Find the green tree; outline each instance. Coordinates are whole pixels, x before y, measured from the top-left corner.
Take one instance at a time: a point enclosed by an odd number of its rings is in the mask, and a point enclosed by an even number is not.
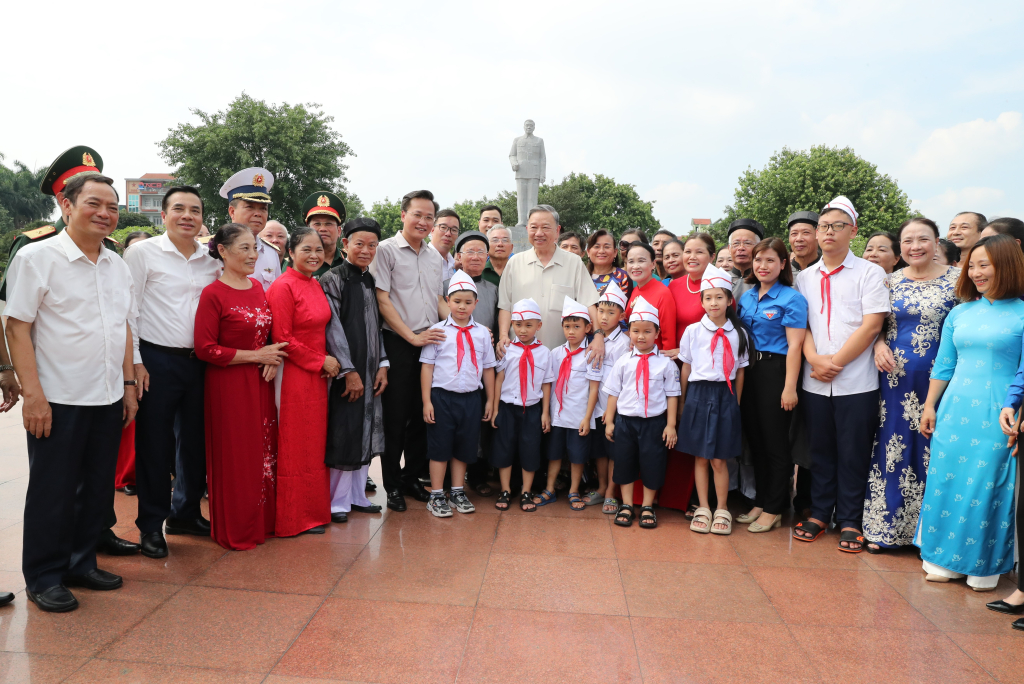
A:
[[[146,215],[140,213],[120,212],[116,230],[122,230],[129,227],[147,227],[153,225]]]
[[[159,144],[161,156],[175,167],[173,173],[179,181],[197,187],[206,204],[207,223],[213,227],[227,221],[227,202],[218,195],[224,181],[239,170],[252,166],[267,168],[274,174],[275,182],[270,194],[272,198],[271,217],[281,219],[287,226],[301,222],[300,209],[305,197],[318,190],[329,190],[338,194],[345,203],[349,217],[360,215],[365,211],[359,198],[345,189],[347,165],[343,161],[354,153],[331,126],[334,118],[323,113],[318,104],[271,104],[254,99],[243,92],[225,111],[209,113],[194,108],[190,111],[200,119],[200,124],[181,123]]]
[[[9,252],[18,232],[14,227],[14,222],[10,215],[3,205],[0,205],[0,274],[2,274],[6,269]]]
[[[378,201],[374,202],[367,215],[377,221],[381,228],[381,239],[385,239],[391,237],[401,231],[402,227],[401,218],[401,206],[399,202],[393,202],[386,198],[382,201]]]
[[[799,151],[784,148],[772,156],[764,169],[757,171],[749,168],[740,176],[734,204],[726,207],[724,216],[712,226],[716,238],[724,239],[726,227],[737,218],[754,218],[764,225],[768,235],[785,236],[788,216],[794,212],[804,210],[817,211],[839,194],[847,196],[860,213],[858,221],[861,233],[883,230],[894,232],[902,222],[917,214],[911,210],[909,198],[888,175],[881,174],[875,165],[859,157],[852,148],[835,148],[822,145]]]
[[[51,196],[42,194],[38,188],[46,171],[46,167],[33,171],[20,161],[15,161],[12,169],[0,162],[0,204],[6,211],[12,223],[10,230],[18,232],[25,230],[25,224],[33,220],[49,216],[57,206]],[[5,157],[0,154],[0,161]]]

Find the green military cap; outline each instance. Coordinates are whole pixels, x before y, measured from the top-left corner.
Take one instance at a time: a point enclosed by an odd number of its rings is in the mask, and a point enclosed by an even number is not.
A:
[[[71,148],[62,153],[49,167],[41,183],[40,189],[43,194],[54,196],[59,192],[63,192],[65,184],[75,176],[86,173],[97,174],[102,172],[103,164],[102,157],[91,147],[80,145]]]
[[[306,198],[301,209],[302,219],[307,225],[313,216],[322,215],[331,216],[337,220],[339,226],[345,224],[346,214],[346,209],[343,202],[336,194],[326,191],[318,191]]]

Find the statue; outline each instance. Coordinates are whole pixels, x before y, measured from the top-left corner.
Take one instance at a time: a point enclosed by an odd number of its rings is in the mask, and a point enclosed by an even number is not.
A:
[[[546,166],[546,158],[543,140],[533,134],[536,126],[532,120],[526,120],[524,124],[525,135],[515,138],[509,156],[512,168],[516,175],[518,218],[517,227],[525,227],[530,209],[538,204],[539,183],[545,178]]]

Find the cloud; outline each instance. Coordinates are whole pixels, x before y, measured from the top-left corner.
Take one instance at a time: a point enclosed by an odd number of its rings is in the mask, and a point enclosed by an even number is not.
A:
[[[1006,199],[1006,194],[1002,189],[987,187],[965,187],[957,189],[951,188],[939,194],[923,200],[912,200],[912,208],[935,220],[942,228],[957,212],[974,211],[984,214],[991,219],[996,216],[1005,216],[1013,213]]]
[[[910,172],[922,177],[939,178],[961,175],[1008,156],[1018,151],[1024,142],[1024,117],[1017,111],[1002,112],[993,122],[981,118],[934,130],[920,146],[915,154],[908,160],[907,167]]]

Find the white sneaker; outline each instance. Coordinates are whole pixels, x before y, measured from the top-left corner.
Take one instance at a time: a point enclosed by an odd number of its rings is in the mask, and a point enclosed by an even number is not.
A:
[[[431,496],[426,505],[427,509],[436,517],[451,517],[453,514],[445,495],[440,496]]]
[[[466,514],[475,512],[475,507],[464,492],[464,490],[453,490],[451,494],[451,503],[458,512]]]

